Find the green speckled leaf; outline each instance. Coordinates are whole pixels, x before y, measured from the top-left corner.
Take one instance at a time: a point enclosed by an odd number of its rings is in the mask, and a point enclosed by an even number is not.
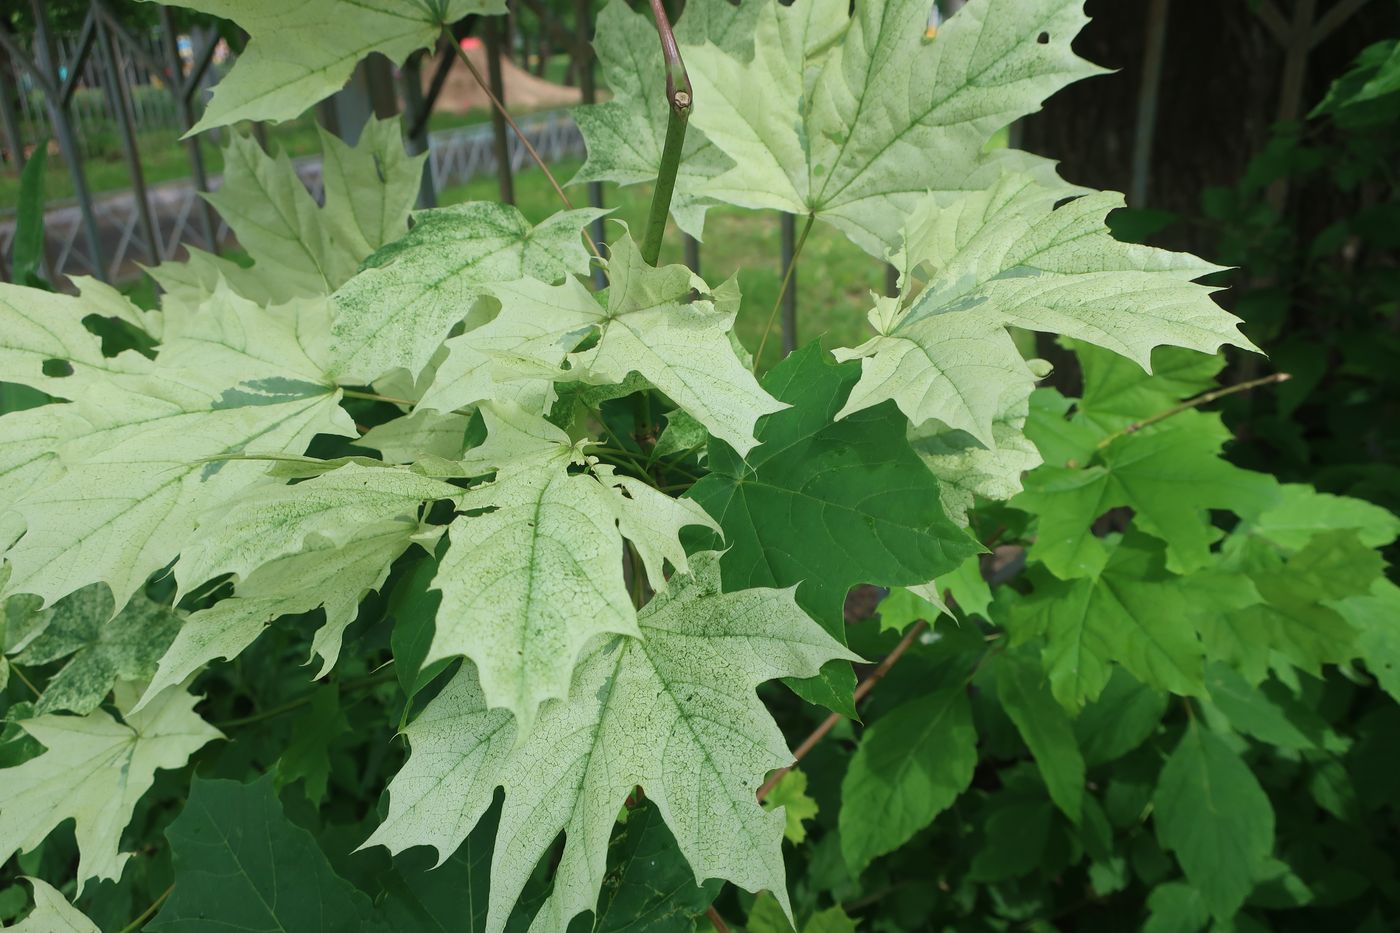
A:
[[[492,870],[490,933],[500,931],[528,876],[562,829],[567,836],[551,896],[535,920],[534,929],[562,930],[574,915],[594,908],[606,866],[608,838],[622,802],[638,784],[663,816],[697,878],[724,878],[749,890],[770,889],[787,902],[781,847],[784,817],[763,811],[753,795],[767,772],[792,760],[784,739],[753,692],[759,683],[781,676],[811,676],[829,658],[849,655],[797,608],[789,591],[752,589],[730,594],[721,593],[716,554],[694,554],[691,576],[677,579],[638,616],[640,637],[595,637],[577,666],[567,700],[545,704],[529,735],[518,738],[513,718],[505,711],[488,709],[472,666],[467,664],[406,731],[412,754],[390,787],[390,814],[367,842],[400,849],[429,843],[444,856],[458,847],[490,803],[495,786],[507,790]],[[560,780],[541,783],[538,775],[546,768]]]

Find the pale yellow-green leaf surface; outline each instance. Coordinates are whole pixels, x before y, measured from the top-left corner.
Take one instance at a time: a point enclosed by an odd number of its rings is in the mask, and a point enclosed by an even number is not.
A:
[[[678,577],[639,614],[639,637],[595,636],[575,671],[567,699],[545,704],[530,734],[518,737],[514,720],[506,711],[489,709],[473,667],[467,664],[406,730],[411,756],[390,786],[390,813],[366,844],[383,844],[395,852],[417,845],[434,845],[442,859],[458,847],[491,802],[496,786],[506,790],[495,849],[487,931],[500,933],[529,875],[562,831],[566,840],[550,896],[534,919],[532,930],[561,930],[576,915],[594,907],[607,865],[608,839],[622,803],[638,784],[660,810],[697,878],[722,877],[748,890],[770,889],[788,910],[782,848],[784,813],[763,811],[754,794],[767,772],[792,760],[784,738],[755,693],[758,684],[782,676],[812,676],[829,658],[853,657],[798,608],[790,590],[756,589],[722,593],[717,554],[707,552],[691,556],[692,574]]]
[[[44,753],[15,767],[0,770],[5,793],[0,808],[0,851],[6,859],[16,851],[32,851],[59,823],[73,819],[79,852],[77,876],[80,889],[90,879],[118,879],[128,854],[119,852],[120,836],[141,796],[150,788],[156,770],[183,767],[195,751],[222,735],[192,711],[198,699],[177,685],[160,693],[139,712],[126,712],[121,722],[101,709],[83,717],[52,714],[18,721],[19,726],[47,749]]]
[[[247,120],[283,121],[296,117],[346,84],[358,60],[377,51],[399,65],[414,51],[434,44],[443,27],[473,13],[497,14],[506,12],[502,0],[263,0],[174,0],[174,4],[234,21],[251,36],[248,45],[226,77],[217,85],[212,99],[192,133]]]

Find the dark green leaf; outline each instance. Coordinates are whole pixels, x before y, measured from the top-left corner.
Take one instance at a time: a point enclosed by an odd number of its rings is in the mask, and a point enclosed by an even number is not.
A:
[[[922,584],[955,569],[979,547],[947,517],[940,504],[937,480],[908,444],[906,419],[891,402],[833,421],[860,375],[859,363],[835,365],[816,343],[790,355],[764,378],[764,389],[791,407],[762,419],[755,435],[761,443],[745,460],[723,441],[711,439],[709,457],[711,472],[689,492],[721,524],[727,549],[721,565],[726,589],[798,585],[797,603],[832,634],[844,641],[843,605],[848,590],[861,583],[889,586]]]
[[[1157,837],[1164,847],[1174,852],[1192,886],[1199,890],[1208,910],[1219,919],[1228,919],[1238,910],[1259,879],[1274,844],[1274,813],[1271,803],[1252,772],[1224,739],[1193,722],[1187,729],[1175,751],[1163,766],[1154,798],[1154,821]]]
[[[184,811],[166,830],[175,861],[175,890],[148,928],[191,933],[202,931],[284,931],[296,933],[365,929],[371,922],[372,906],[368,897],[335,873],[311,834],[286,819],[275,791],[271,774],[250,783],[194,778]]]

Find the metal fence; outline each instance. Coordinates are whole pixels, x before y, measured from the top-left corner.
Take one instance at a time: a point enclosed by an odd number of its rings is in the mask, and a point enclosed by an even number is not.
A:
[[[140,265],[153,262],[140,238],[141,210],[134,193],[130,190],[93,196],[90,206],[105,250],[96,257],[85,247],[83,209],[76,203],[51,207],[45,214],[45,251],[52,273],[65,276],[86,275],[117,281],[140,275]],[[204,207],[199,190],[188,178],[147,186],[147,205],[156,236],[156,262],[179,258],[188,244],[211,252],[230,242],[231,232],[216,213],[211,238],[197,222]],[[434,132],[430,136],[428,169],[436,191],[497,170],[494,137],[489,124]],[[561,112],[521,118],[519,127],[548,162],[583,154],[583,139],[571,118]],[[321,197],[321,156],[306,156],[293,161],[298,175],[315,197]],[[0,220],[0,268],[9,269],[16,230],[14,217]],[[531,164],[522,142],[510,139],[510,167],[514,172]],[[222,186],[221,174],[208,179],[213,191]]]
[[[187,244],[215,252],[230,238],[228,228],[199,194],[218,188],[221,178],[209,174],[199,140],[186,140],[189,173],[181,180],[147,184],[140,143],[150,131],[177,137],[196,124],[209,85],[216,52],[223,48],[216,30],[195,28],[181,35],[168,8],[159,8],[157,29],[130,30],[101,0],[89,0],[80,31],[72,35],[56,36],[50,28],[44,0],[29,0],[36,26],[31,36],[17,36],[0,30],[0,166],[18,172],[39,143],[51,137],[55,155],[67,166],[74,196],[45,211],[45,273],[52,282],[83,273],[111,281],[139,275],[140,266],[178,257]],[[523,141],[491,124],[427,133],[427,120],[456,57],[450,46],[412,57],[400,77],[409,147],[429,153],[422,203],[431,204],[437,191],[488,171],[507,179],[530,161]],[[547,161],[582,154],[582,138],[571,119],[560,113],[521,119],[521,132]],[[98,145],[111,147],[114,139],[126,167],[129,189],[94,195],[85,164]],[[0,278],[9,279],[16,219],[0,204]],[[315,194],[319,194],[320,158],[313,156],[297,160],[297,171]],[[421,69],[425,61],[434,69],[427,93],[422,90]],[[591,20],[591,0],[581,0],[584,22]],[[591,75],[582,88],[585,102],[593,98]],[[590,185],[595,204],[602,190]]]

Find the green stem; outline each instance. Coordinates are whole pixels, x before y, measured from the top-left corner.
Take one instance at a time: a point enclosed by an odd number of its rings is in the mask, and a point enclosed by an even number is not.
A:
[[[219,722],[212,724],[220,730],[251,724],[280,716],[310,704],[315,693],[314,691],[297,699],[258,713],[247,716]],[[387,673],[380,673],[342,683],[339,687],[341,694],[346,694],[369,688],[392,681],[397,676],[392,670]]]
[[[344,397],[383,402],[410,407],[416,405],[414,401],[364,391],[342,388],[341,392]]]
[[[651,7],[661,42],[666,74],[666,90],[669,112],[666,137],[642,247],[642,256],[649,265],[655,266],[658,260],[674,191],[693,99],[693,91],[667,15],[661,0],[651,0]]]
[[[41,693],[27,677],[18,666],[11,661],[10,668],[21,681],[34,695],[36,699],[40,697]]]
[[[159,908],[173,893],[175,886],[172,884],[160,895],[134,920],[129,924],[121,929],[120,933],[135,933],[152,917]]]
[[[1186,411],[1215,401],[1219,399],[1267,385],[1285,382],[1291,378],[1290,373],[1276,373],[1231,386],[1207,392],[1143,419],[1134,422],[1117,431],[1106,436],[1098,442],[1097,449],[1104,449],[1117,439]]]
[[[793,254],[786,269],[774,304],[753,360],[753,373],[758,372],[762,354],[782,306],[783,298],[789,288],[798,260],[815,219],[814,214],[809,214],[793,250]]]

